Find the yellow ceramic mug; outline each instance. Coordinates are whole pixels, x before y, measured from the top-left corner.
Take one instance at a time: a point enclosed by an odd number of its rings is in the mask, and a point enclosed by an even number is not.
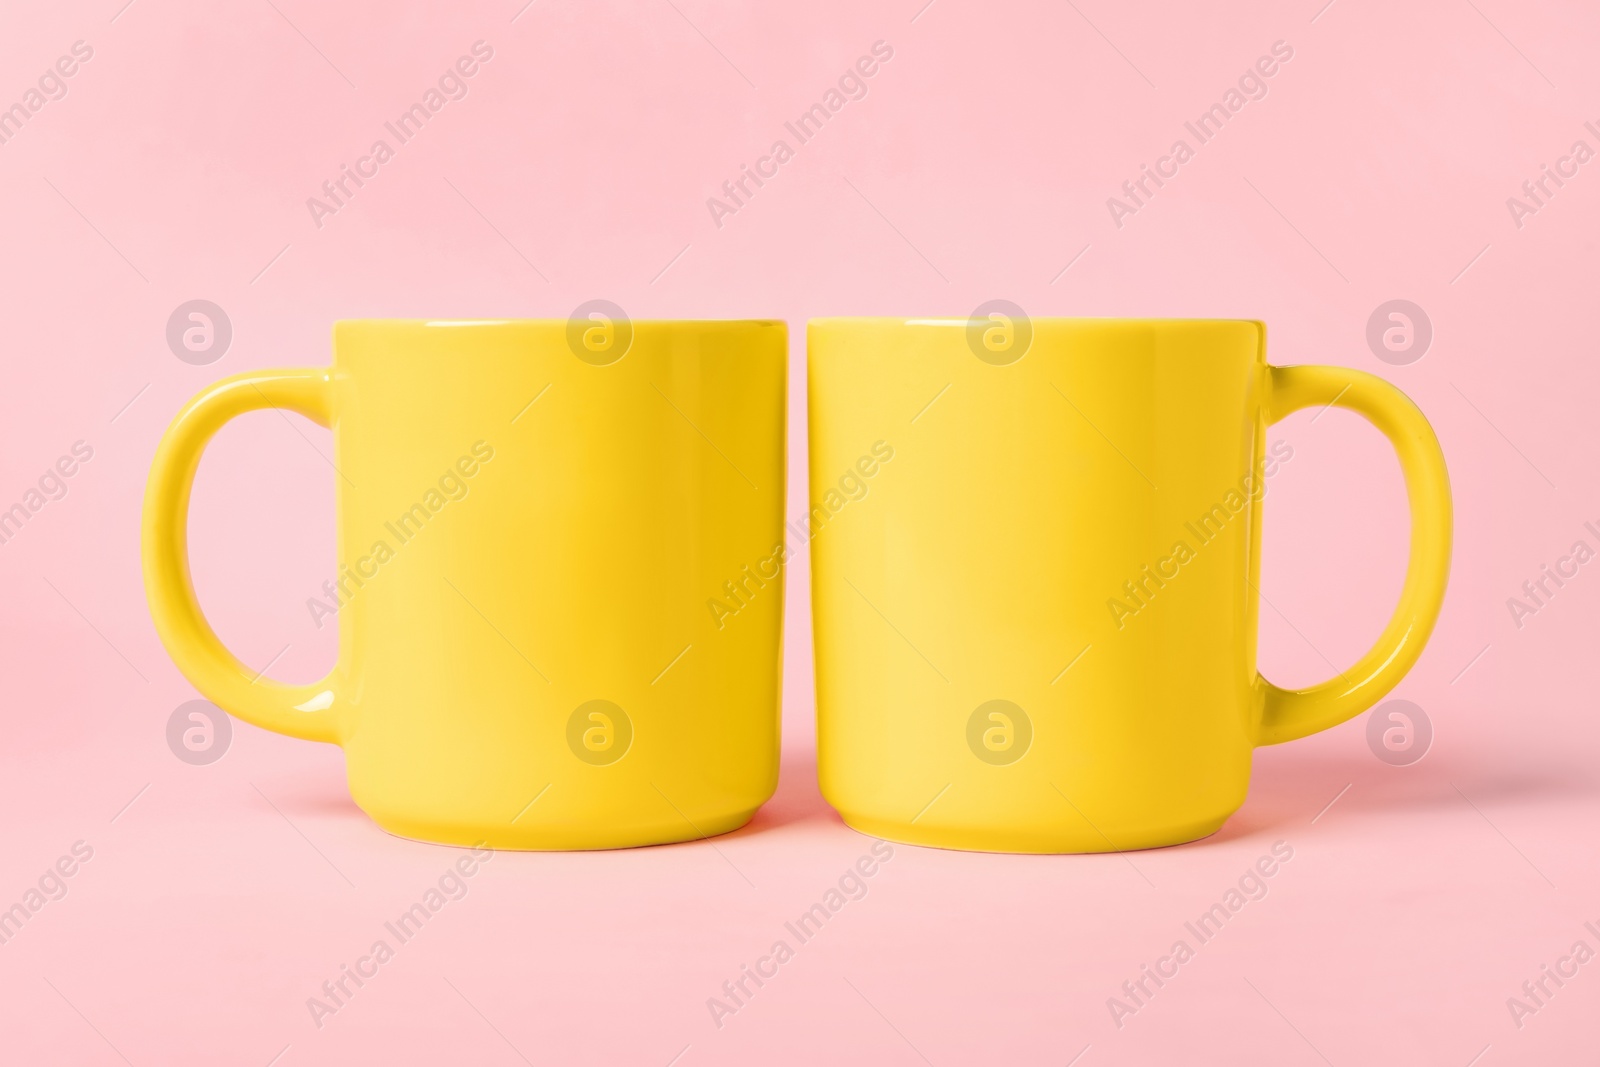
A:
[[[827,319],[809,323],[810,449],[819,766],[822,792],[852,827],[893,840],[954,848],[1026,852],[1095,852],[1174,844],[1210,835],[1244,802],[1254,746],[1291,740],[1340,723],[1374,704],[1415,662],[1440,610],[1450,559],[1451,503],[1439,442],[1414,403],[1374,375],[1336,367],[1267,365],[1263,324],[1247,321],[1034,320],[999,312],[973,320]],[[1256,673],[1257,587],[1263,481],[1280,459],[1265,448],[1265,427],[1295,410],[1328,405],[1347,408],[1368,418],[1396,447],[1409,491],[1412,558],[1397,609],[1374,648],[1337,678],[1302,691],[1284,691]]]
[[[143,554],[147,592],[157,629],[178,666],[204,695],[235,716],[268,729],[344,747],[353,799],[389,832],[433,841],[529,849],[606,848],[698,838],[740,827],[774,791],[778,762],[782,580],[764,583],[731,626],[707,611],[708,598],[783,541],[786,328],[782,322],[635,322],[598,313],[575,321],[350,321],[335,326],[333,367],[249,372],[207,388],[176,417],[156,455],[144,505]],[[185,531],[192,478],[207,440],[234,415],[268,406],[288,409],[333,429],[336,462],[339,662],[322,681],[291,686],[258,676],[224,648],[200,612],[189,577]]]

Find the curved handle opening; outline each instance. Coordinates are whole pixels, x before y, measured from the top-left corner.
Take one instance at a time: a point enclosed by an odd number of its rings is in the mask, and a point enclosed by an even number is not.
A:
[[[1409,562],[1398,604],[1374,646],[1341,676],[1307,688],[1288,691],[1257,675],[1262,704],[1256,744],[1267,745],[1293,740],[1337,725],[1368,709],[1390,691],[1415,664],[1437,620],[1447,584],[1452,541],[1452,505],[1447,471],[1440,444],[1422,412],[1402,391],[1382,379],[1362,371],[1328,366],[1268,367],[1270,378],[1265,417],[1269,425],[1300,409],[1316,406],[1336,406],[1358,413],[1385,434],[1397,452],[1405,482],[1411,522]]]
[[[332,426],[331,375],[326,368],[305,368],[248,372],[219,381],[193,398],[173,420],[156,451],[144,500],[141,553],[147,597],[157,632],[177,667],[204,696],[229,713],[262,728],[310,740],[340,743],[339,665],[322,680],[308,685],[290,685],[272,680],[246,666],[225,647],[204,616],[194,592],[188,557],[188,512],[193,480],[205,447],[224,424],[247,411],[278,407],[301,414],[326,428]]]

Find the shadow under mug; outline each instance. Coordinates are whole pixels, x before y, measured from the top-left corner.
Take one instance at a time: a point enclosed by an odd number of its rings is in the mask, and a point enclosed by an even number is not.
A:
[[[342,745],[354,801],[388,832],[429,841],[517,849],[605,848],[694,839],[741,827],[773,793],[778,771],[782,579],[755,584],[731,620],[706,607],[783,541],[786,326],[781,322],[368,321],[337,323],[332,367],[246,372],[205,389],[175,418],[156,454],[144,504],[142,563],[155,627],[178,667],[208,699],[247,722],[293,736]],[[200,611],[189,573],[186,531],[191,484],[206,442],[233,416],[263,407],[292,411],[333,430],[339,567],[324,609],[338,614],[339,660],[327,677],[308,685],[281,684],[248,668],[224,647]]]
[[[1380,700],[1415,663],[1440,611],[1450,561],[1451,505],[1446,466],[1435,435],[1414,403],[1373,375],[1337,367],[1267,365],[1263,323],[1219,320],[1022,320],[822,319],[808,324],[813,590],[820,788],[850,826],[895,841],[962,849],[1025,852],[1098,852],[1174,844],[1211,835],[1245,800],[1254,747],[1292,740],[1347,720]],[[1262,494],[1284,451],[1266,448],[1265,428],[1297,409],[1331,406],[1358,412],[1387,436],[1399,455],[1411,509],[1410,562],[1398,605],[1374,648],[1336,678],[1300,691],[1280,689],[1256,672]]]

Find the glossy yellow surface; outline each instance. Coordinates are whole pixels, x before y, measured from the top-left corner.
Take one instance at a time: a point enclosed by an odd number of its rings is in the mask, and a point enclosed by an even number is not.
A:
[[[1375,704],[1415,662],[1441,608],[1450,558],[1451,506],[1446,469],[1437,440],[1416,405],[1378,377],[1338,367],[1269,367],[1262,324],[1248,321],[1034,320],[1031,325],[1000,322],[969,333],[967,320],[829,319],[809,323],[810,449],[812,544],[820,780],[823,793],[852,827],[897,841],[962,849],[1027,852],[1095,852],[1174,844],[1212,834],[1245,799],[1254,747],[1293,739],[1337,724]],[[1334,681],[1291,693],[1256,673],[1260,487],[1282,459],[1266,450],[1265,427],[1295,410],[1332,404],[1360,413],[1391,439],[1406,477],[1412,522],[1410,565],[1397,609],[1373,649]],[[894,452],[869,478],[843,479],[875,441]]]
[[[249,372],[208,387],[177,416],[156,453],[144,507],[143,554],[147,593],[157,630],[177,665],[202,693],[231,714],[262,727],[344,747],[353,799],[388,831],[430,841],[528,849],[604,848],[691,839],[740,827],[774,791],[778,765],[782,576],[753,580],[746,571],[783,542],[786,327],[780,322],[636,322],[630,337],[599,320],[569,343],[566,321],[446,322],[350,321],[335,326],[333,367]],[[190,486],[206,442],[232,416],[270,406],[297,412],[334,431],[340,657],[332,673],[314,685],[282,685],[242,664],[218,640],[196,603],[187,565],[186,528]],[[731,582],[744,591],[733,615],[709,609]]]

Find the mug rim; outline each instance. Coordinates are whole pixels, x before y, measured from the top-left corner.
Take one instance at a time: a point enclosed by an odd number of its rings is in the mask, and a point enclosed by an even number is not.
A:
[[[571,320],[570,317],[467,319],[431,318],[390,318],[374,317],[336,319],[334,328],[367,327],[455,328],[459,329],[488,328],[516,326],[540,326],[564,329]],[[746,319],[690,318],[685,319],[629,318],[633,326],[703,327],[732,326],[787,326],[787,320],[774,318]]]
[[[1035,323],[1090,325],[1249,325],[1265,328],[1265,320],[1252,318],[1196,317],[1056,316],[1029,316],[1028,321]],[[965,328],[976,320],[969,315],[958,317],[924,316],[828,316],[807,319],[807,326],[885,326],[892,325],[926,327],[948,326]]]

